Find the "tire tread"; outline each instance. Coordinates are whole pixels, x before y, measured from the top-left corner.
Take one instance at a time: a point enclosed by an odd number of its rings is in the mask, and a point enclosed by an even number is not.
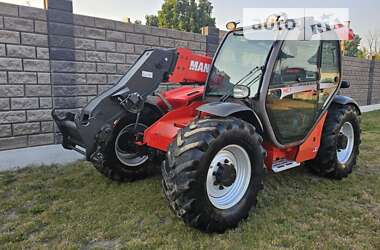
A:
[[[206,214],[197,207],[195,197],[198,191],[191,185],[199,179],[200,171],[199,166],[203,155],[219,136],[225,132],[235,128],[246,132],[258,142],[262,143],[262,137],[258,134],[253,126],[237,118],[230,117],[225,119],[217,119],[209,118],[200,120],[196,120],[178,133],[177,138],[170,146],[167,159],[162,163],[162,174],[163,178],[162,183],[163,191],[172,211],[187,223],[194,227],[207,232],[223,232],[228,228],[236,227],[240,220],[224,221],[219,217],[215,218],[212,214]],[[257,202],[256,198],[259,191],[262,187],[262,174],[257,178],[259,183],[255,183],[258,187],[254,194],[253,207]],[[259,143],[261,155],[264,159],[265,153],[263,147]],[[244,211],[242,217],[244,219],[248,217],[249,211]]]

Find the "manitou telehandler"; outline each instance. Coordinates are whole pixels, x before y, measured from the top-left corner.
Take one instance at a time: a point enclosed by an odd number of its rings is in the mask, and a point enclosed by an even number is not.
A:
[[[353,171],[359,153],[360,135],[359,117],[361,113],[358,104],[352,99],[338,94],[339,88],[349,88],[349,82],[342,80],[341,49],[339,40],[280,40],[268,41],[247,39],[242,28],[233,28],[223,39],[212,61],[207,56],[195,55],[186,49],[154,49],[145,51],[120,81],[114,86],[93,100],[77,115],[70,113],[63,115],[53,110],[53,116],[63,136],[63,146],[83,153],[103,175],[117,181],[126,181],[145,178],[160,162],[163,179],[162,184],[164,193],[172,210],[188,224],[206,232],[223,232],[227,229],[236,227],[241,220],[247,218],[249,212],[256,204],[258,193],[263,187],[264,171],[279,172],[302,165],[308,166],[319,175],[339,179],[346,177]],[[159,85],[163,82],[179,83],[185,86],[159,93]]]

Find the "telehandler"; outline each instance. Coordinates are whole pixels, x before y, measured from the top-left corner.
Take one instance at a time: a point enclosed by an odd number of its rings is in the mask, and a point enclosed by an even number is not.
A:
[[[350,84],[342,79],[342,66],[341,45],[338,40],[281,40],[267,41],[246,39],[241,28],[235,28],[226,34],[213,59],[206,56],[193,54],[189,49],[158,49],[146,50],[118,83],[94,99],[78,114],[68,113],[63,115],[53,110],[53,116],[62,134],[64,147],[84,154],[102,174],[116,181],[127,181],[141,179],[149,175],[157,165],[161,164],[163,191],[172,210],[188,224],[206,232],[221,232],[237,226],[239,222],[247,217],[256,204],[259,192],[263,187],[264,171],[279,172],[302,165],[308,166],[319,175],[337,179],[347,177],[353,170],[359,153],[360,135],[360,108],[353,99],[337,94],[341,88],[348,88]],[[163,92],[157,91],[162,82],[180,83],[180,87]]]

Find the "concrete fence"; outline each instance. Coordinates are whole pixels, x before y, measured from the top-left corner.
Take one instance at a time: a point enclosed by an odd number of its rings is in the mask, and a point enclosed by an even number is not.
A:
[[[118,80],[145,49],[159,47],[163,48],[180,47],[187,47],[198,53],[213,55],[219,43],[221,33],[217,28],[207,27],[202,29],[202,34],[197,34],[141,25],[137,25],[98,18],[73,14],[72,3],[66,0],[48,0],[48,10],[0,3],[0,150],[4,150],[57,143],[56,129],[50,114],[52,109],[76,110],[87,104],[89,100],[108,88]],[[358,100],[361,105],[380,103],[380,64],[353,58],[344,58],[344,77],[351,82],[352,88],[343,92]]]
[[[342,94],[350,96],[356,100],[360,105],[380,104],[380,62],[373,61],[362,59],[350,57],[344,57],[343,64],[343,78],[350,81],[351,85],[350,89],[341,90]]]

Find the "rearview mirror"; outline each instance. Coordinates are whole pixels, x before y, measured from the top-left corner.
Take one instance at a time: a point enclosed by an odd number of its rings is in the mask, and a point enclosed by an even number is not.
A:
[[[350,82],[345,80],[342,80],[340,88],[349,88],[350,86]]]
[[[233,89],[233,97],[237,99],[243,99],[249,97],[250,93],[250,88],[244,85],[235,85]]]

